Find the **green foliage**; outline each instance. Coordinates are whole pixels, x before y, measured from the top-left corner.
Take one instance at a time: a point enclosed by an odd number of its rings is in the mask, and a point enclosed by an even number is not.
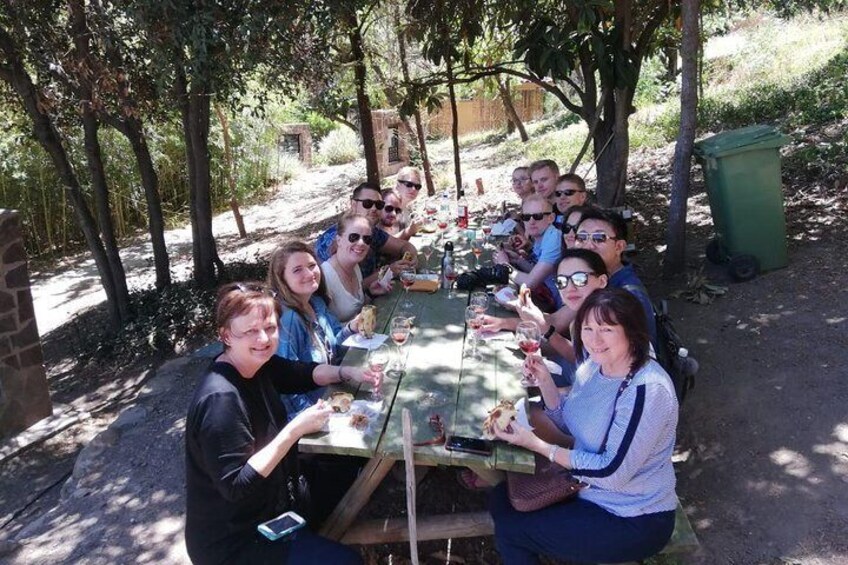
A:
[[[342,127],[334,130],[327,134],[320,142],[316,155],[316,164],[327,165],[337,165],[349,163],[361,157],[362,155],[362,146],[357,134],[348,128]]]

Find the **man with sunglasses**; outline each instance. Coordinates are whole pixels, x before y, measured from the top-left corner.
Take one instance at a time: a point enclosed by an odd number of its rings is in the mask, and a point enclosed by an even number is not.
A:
[[[417,264],[417,250],[411,243],[392,236],[379,228],[381,211],[384,207],[382,196],[379,186],[364,181],[355,188],[351,197],[349,209],[351,213],[365,215],[372,224],[372,233],[369,252],[365,259],[359,264],[363,279],[363,285],[366,289],[377,276],[377,259],[380,254],[393,261],[390,265],[393,272],[399,273],[407,269],[414,268]],[[335,252],[334,244],[337,233],[337,227],[335,223],[317,237],[315,245],[315,253],[321,263],[328,260]],[[400,260],[407,251],[414,259],[409,262]]]
[[[530,175],[536,194],[539,194],[553,203],[554,198],[554,194],[559,176],[559,169],[557,165],[553,160],[547,159],[533,162],[529,167]]]
[[[534,299],[542,310],[548,312],[554,311],[562,306],[561,298],[556,288],[554,277],[556,268],[561,258],[562,240],[560,232],[553,224],[554,217],[552,204],[540,194],[529,195],[523,202],[521,218],[524,224],[525,233],[533,242],[532,252],[526,260],[515,251],[503,248],[494,255],[494,263],[516,267],[511,278],[517,284],[525,284],[533,291]]]
[[[587,201],[587,193],[584,180],[580,175],[570,173],[559,176],[554,194],[554,202],[557,214],[555,222],[558,226],[562,226],[563,216],[565,211],[572,207],[585,205]]]
[[[653,306],[648,292],[630,264],[623,261],[623,254],[627,246],[627,228],[625,220],[615,211],[589,207],[583,215],[575,235],[575,247],[588,249],[600,254],[610,275],[608,287],[613,288],[621,288],[633,294],[641,303],[645,312],[652,343],[656,351],[657,337]]]

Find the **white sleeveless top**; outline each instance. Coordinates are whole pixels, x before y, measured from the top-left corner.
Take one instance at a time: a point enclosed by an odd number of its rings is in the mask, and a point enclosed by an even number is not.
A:
[[[320,265],[329,298],[329,309],[339,320],[344,325],[360,312],[365,302],[365,298],[362,286],[362,274],[359,266],[355,266],[355,274],[357,282],[357,290],[355,294],[351,294],[345,287],[339,275],[328,259]]]

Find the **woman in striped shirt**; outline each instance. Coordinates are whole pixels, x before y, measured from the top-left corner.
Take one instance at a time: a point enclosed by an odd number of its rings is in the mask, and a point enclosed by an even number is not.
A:
[[[576,316],[575,350],[586,350],[590,357],[577,370],[575,382],[569,393],[561,395],[539,357],[528,357],[524,371],[538,379],[549,417],[574,440],[571,448],[544,442],[529,429],[513,423],[507,430],[495,430],[499,438],[543,455],[571,471],[574,476],[589,485],[576,498],[533,512],[519,512],[510,507],[504,483],[494,490],[491,506],[497,546],[506,565],[538,563],[538,555],[579,562],[616,562],[641,560],[661,550],[673,533],[676,503],[674,470],[671,462],[679,408],[669,375],[649,355],[649,336],[641,303],[628,292],[616,288],[594,291],[584,302]]]

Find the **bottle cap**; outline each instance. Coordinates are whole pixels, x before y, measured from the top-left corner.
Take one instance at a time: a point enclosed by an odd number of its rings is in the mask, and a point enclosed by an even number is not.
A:
[[[449,241],[448,240],[445,244],[445,251],[452,251],[454,250],[454,246],[453,242]]]
[[[689,352],[687,348],[681,347],[678,350],[678,356],[681,357],[688,357]]]

